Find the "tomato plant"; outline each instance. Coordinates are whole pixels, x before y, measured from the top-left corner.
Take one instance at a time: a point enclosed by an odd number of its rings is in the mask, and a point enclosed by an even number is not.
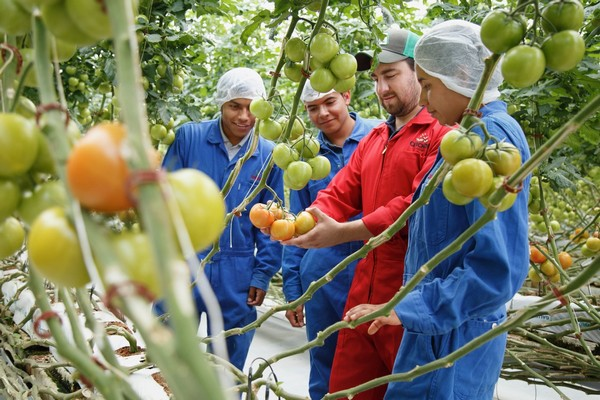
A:
[[[311,85],[315,90],[319,92],[324,93],[328,92],[333,89],[337,81],[335,75],[328,68],[324,67],[319,67],[313,71],[309,79]]]
[[[300,62],[304,60],[305,53],[307,49],[306,43],[302,39],[298,37],[293,37],[288,40],[285,45],[285,53],[289,60],[293,62]]]
[[[356,58],[352,55],[346,53],[342,53],[335,56],[331,61],[329,65],[329,68],[336,78],[342,80],[348,79],[355,75],[357,68],[357,63]]]
[[[339,50],[339,46],[334,37],[324,32],[320,32],[314,36],[311,42],[309,47],[311,55],[318,61],[322,63],[327,63],[334,58],[333,57],[337,55]]]
[[[440,143],[440,152],[445,161],[452,165],[463,159],[474,157],[482,146],[482,139],[478,134],[471,132],[466,133],[458,129],[453,129],[445,134]]]
[[[260,229],[266,228],[270,227],[275,220],[275,215],[269,210],[269,206],[263,203],[255,203],[251,208],[249,214],[249,218],[252,224],[256,227]]]
[[[546,66],[556,71],[562,72],[570,70],[576,67],[579,62],[583,59],[585,51],[585,43],[583,38],[578,32],[571,30],[565,30],[553,34],[543,42],[542,47],[546,62]]]
[[[70,154],[66,165],[68,184],[73,194],[85,208],[101,212],[118,212],[133,207],[133,198],[129,186],[130,171],[124,157],[127,152],[126,131],[124,126],[119,123],[101,123],[90,129],[75,145]]]
[[[499,142],[499,143],[487,146],[485,150],[485,156],[492,168],[493,172],[497,175],[509,176],[515,172],[521,165],[521,155],[519,149],[510,143],[506,142]]]
[[[268,101],[261,98],[257,98],[252,100],[249,107],[250,111],[257,119],[262,120],[267,120],[272,114],[274,109],[272,104]]]
[[[316,221],[312,214],[307,211],[302,211],[297,214],[295,221],[294,219],[295,231],[295,235],[301,235],[306,233],[313,229],[316,225]]]
[[[25,239],[25,230],[19,221],[13,217],[9,217],[0,222],[0,260],[12,255],[22,247]]]
[[[508,83],[517,88],[522,88],[530,86],[537,82],[542,76],[544,72],[546,64],[544,54],[540,48],[527,45],[520,45],[514,47],[507,51],[501,65],[501,71],[504,78]]]
[[[209,176],[198,170],[186,168],[168,174],[168,179],[193,246],[194,250],[199,251],[207,247],[219,237],[223,230],[226,210],[224,200],[219,188]]]
[[[23,174],[29,170],[35,161],[37,156],[39,144],[38,131],[34,123],[15,113],[0,113],[0,177],[11,177]]]
[[[27,243],[27,249],[32,266],[46,278],[59,286],[80,287],[88,283],[90,279],[86,269],[78,237],[74,228],[68,219],[63,208],[59,207],[53,207],[44,211],[36,218],[31,227]]]
[[[469,158],[460,161],[452,168],[452,183],[457,192],[468,197],[479,197],[487,193],[493,182],[493,172],[491,168],[487,163],[479,159]]]
[[[584,16],[584,10],[582,4],[577,0],[554,0],[549,3],[543,8],[541,16],[542,26],[545,31],[551,33],[566,30],[579,30],[583,24]]]
[[[456,191],[452,182],[452,171],[449,171],[444,178],[442,185],[442,191],[446,199],[452,204],[460,206],[465,205],[469,203],[475,199],[472,197],[465,196]]]
[[[488,49],[494,53],[501,54],[507,51],[511,48],[519,44],[523,39],[525,35],[527,27],[526,21],[517,16],[513,16],[507,10],[494,10],[487,15],[482,22],[480,34],[482,42]]]

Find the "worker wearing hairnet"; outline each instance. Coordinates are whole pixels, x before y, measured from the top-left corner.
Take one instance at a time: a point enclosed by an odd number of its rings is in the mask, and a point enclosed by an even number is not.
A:
[[[498,214],[459,249],[433,269],[394,309],[390,316],[376,319],[369,327],[370,334],[387,324],[404,326],[404,333],[394,366],[393,373],[404,373],[447,356],[479,336],[491,331],[506,318],[505,303],[510,300],[521,286],[527,274],[529,253],[528,243],[527,210],[529,180],[527,178],[512,207]],[[421,103],[443,124],[456,124],[460,121],[484,71],[484,60],[492,54],[481,43],[478,25],[462,21],[447,21],[434,27],[419,40],[415,49],[417,75],[422,86]],[[503,361],[506,339],[504,332],[457,360],[443,365],[438,369],[410,380],[389,383],[385,399],[492,399]],[[405,265],[404,284],[408,282],[426,262],[452,242],[479,218],[487,210],[477,199],[461,207],[450,203],[438,187],[425,206],[419,208],[409,220],[409,239]],[[523,131],[519,125],[506,111],[506,104],[498,99],[498,87],[502,80],[499,72],[495,72],[486,88],[482,103],[473,113],[477,114],[491,135],[497,139],[511,143],[519,149],[523,162],[531,156]],[[348,311],[345,320],[354,320],[382,306],[363,304]],[[419,198],[423,189],[444,160],[438,155],[436,162],[415,193],[414,199]],[[484,136],[478,126],[474,131]]]
[[[235,68],[225,73],[218,81],[215,100],[222,114],[217,118],[209,121],[186,123],[177,130],[175,139],[169,148],[163,161],[163,167],[170,171],[185,168],[194,168],[208,174],[222,189],[239,159],[249,150],[256,118],[248,111],[252,100],[266,95],[262,78],[253,70],[246,68]],[[265,203],[274,198],[271,191],[264,189],[248,204],[239,216],[234,217],[226,227],[220,239],[219,250],[205,267],[205,273],[220,303],[225,330],[244,326],[256,320],[255,306],[262,304],[271,278],[280,267],[282,249],[279,243],[271,240],[252,225],[249,219],[249,210],[257,202]],[[273,143],[259,137],[258,144],[242,167],[225,198],[228,213],[238,206],[258,184],[272,151]],[[226,340],[231,363],[242,371],[254,331],[229,337]],[[275,166],[269,175],[266,184],[283,199],[283,188],[282,171]],[[207,310],[201,296],[196,290],[195,296],[199,314]],[[204,258],[211,248],[198,252],[199,259]]]

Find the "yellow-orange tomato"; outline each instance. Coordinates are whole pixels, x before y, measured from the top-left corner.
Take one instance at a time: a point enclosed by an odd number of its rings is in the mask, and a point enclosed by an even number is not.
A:
[[[83,206],[89,209],[101,212],[116,212],[128,209],[133,206],[132,198],[128,194],[128,180],[130,176],[130,172],[124,157],[126,149],[126,131],[123,125],[119,123],[102,123],[91,128],[75,145],[67,162],[67,177],[70,189]]]
[[[536,247],[532,245],[530,247],[530,261],[534,263],[542,263],[546,261],[546,256]],[[546,252],[546,250],[544,247],[544,251]]]
[[[543,274],[549,277],[550,277],[557,274],[558,272],[554,264],[550,260],[546,260],[541,264],[540,269]]]
[[[296,217],[294,224],[295,224],[295,234],[300,235],[304,234],[308,232],[314,228],[316,224],[316,222],[312,214],[307,211],[301,211]]]
[[[271,240],[289,240],[294,236],[295,232],[295,226],[294,221],[290,219],[285,218],[281,219],[275,220],[272,224],[270,228]]]
[[[563,251],[558,254],[558,256],[559,262],[564,271],[565,270],[566,270],[572,266],[573,262],[571,255],[567,252]]]
[[[269,210],[267,205],[263,203],[256,203],[250,210],[249,214],[249,218],[252,224],[256,227],[260,229],[267,228],[271,226],[275,219],[274,214]]]

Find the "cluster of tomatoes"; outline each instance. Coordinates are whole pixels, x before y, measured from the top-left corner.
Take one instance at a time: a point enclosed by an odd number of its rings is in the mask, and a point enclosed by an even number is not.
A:
[[[521,155],[519,150],[512,144],[505,142],[495,142],[484,147],[481,137],[475,132],[465,131],[461,128],[449,131],[443,138],[440,144],[440,152],[446,162],[452,165],[452,170],[447,173],[443,181],[442,188],[444,194],[448,201],[456,205],[465,205],[477,198],[486,207],[504,211],[512,206],[518,194],[511,191],[506,194],[498,204],[490,204],[490,195],[503,185],[506,177],[514,173],[521,165]],[[476,158],[481,154],[483,158]]]
[[[274,163],[284,171],[284,182],[289,189],[299,190],[306,186],[309,181],[322,179],[329,175],[331,168],[330,160],[319,154],[320,146],[319,142],[315,137],[305,134],[304,126],[297,116],[290,130],[288,139],[277,144],[274,148],[272,154]],[[271,119],[274,109],[272,103],[267,100],[260,98],[252,101],[250,105],[250,112],[259,120],[258,129],[260,136],[272,141],[282,141],[282,133],[289,122],[285,116],[281,122]]]
[[[313,229],[316,224],[314,217],[307,211],[302,211],[296,215],[287,210],[279,204],[274,202],[268,202],[267,204],[261,203],[257,203],[250,208],[249,216],[251,223],[256,227],[260,229],[268,229],[272,240],[289,240],[295,236],[299,236],[308,232]]]
[[[568,252],[564,251],[557,254],[558,263],[547,257],[548,251],[544,246],[539,248],[534,245],[530,245],[530,261],[532,265],[529,270],[528,277],[534,283],[538,283],[543,280],[547,280],[553,283],[556,283],[560,281],[560,273],[558,269],[558,266],[564,270],[566,270],[574,264],[571,256]]]
[[[584,18],[584,9],[579,0],[553,0],[544,7],[539,15],[536,13],[533,26],[541,26],[545,35],[533,34],[530,44],[521,44],[524,40],[528,31],[528,21],[520,8],[513,12],[505,10],[495,10],[488,14],[482,22],[481,27],[481,39],[485,46],[491,51],[497,54],[505,54],[501,66],[501,70],[505,80],[515,87],[520,88],[531,86],[539,80],[547,67],[555,71],[562,72],[572,69],[583,59],[585,48],[584,40],[578,31],[582,26]],[[539,43],[535,42],[540,38],[544,39]]]
[[[589,258],[596,257],[600,252],[600,241],[599,234],[596,230],[592,236],[589,232],[585,231],[578,227],[572,235],[571,239],[583,244],[580,249],[580,250],[583,257]]]
[[[298,83],[301,79],[303,74],[303,64],[308,57],[308,68],[310,72],[310,84],[317,92],[326,93],[333,89],[341,93],[345,92],[353,88],[356,81],[355,74],[357,70],[357,62],[353,55],[339,52],[339,45],[334,36],[334,32],[328,28],[323,28],[313,37],[308,46],[303,39],[296,37],[290,38],[285,44],[285,53],[287,60],[283,73],[291,80]]]

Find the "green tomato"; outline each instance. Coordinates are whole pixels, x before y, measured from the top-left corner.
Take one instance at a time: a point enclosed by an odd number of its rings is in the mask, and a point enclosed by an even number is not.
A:
[[[302,78],[303,74],[302,73],[302,66],[299,64],[289,61],[285,63],[284,69],[284,73],[287,78],[294,82],[299,82]]]
[[[74,22],[68,14],[65,1],[46,1],[41,6],[41,16],[44,23],[47,28],[55,37],[68,43],[84,46],[96,43],[98,40],[92,36],[84,29],[80,29]]]
[[[18,6],[18,2],[23,0],[0,0],[0,24],[0,32],[10,35],[23,35],[28,33],[31,29],[31,13],[24,10]]]
[[[25,230],[19,221],[13,217],[9,217],[0,222],[0,260],[10,256],[22,248],[25,238]]]
[[[546,62],[547,67],[559,72],[567,71],[576,67],[579,62],[583,59],[585,51],[585,43],[583,38],[578,32],[571,30],[563,30],[552,35],[543,42],[542,47]]]
[[[285,53],[289,60],[293,62],[300,62],[304,60],[305,55],[307,48],[306,43],[301,39],[297,37],[293,37],[288,40],[285,45]]]
[[[276,165],[283,170],[285,170],[289,164],[293,161],[299,160],[299,155],[297,151],[293,149],[288,145],[284,143],[278,143],[273,147],[272,154],[273,160]]]
[[[481,160],[472,158],[468,158],[460,161],[452,168],[452,183],[457,192],[465,196],[474,198],[482,196],[487,193],[493,183],[493,172],[490,166],[485,162]]]
[[[84,261],[76,231],[66,216],[64,208],[59,207],[53,207],[46,210],[37,217],[31,227],[27,244],[27,250],[32,266],[46,278],[59,286],[74,287],[82,287],[90,281]]]
[[[464,131],[457,129],[453,129],[445,134],[440,143],[440,152],[445,161],[452,165],[454,165],[461,160],[474,157],[482,146],[483,145],[481,137],[477,134],[473,132],[464,133]]]
[[[78,28],[97,40],[105,39],[111,37],[111,24],[104,3],[96,0],[65,0],[65,8],[70,18]]]
[[[352,55],[345,53],[336,55],[330,62],[329,68],[336,78],[342,80],[348,79],[354,76],[357,70],[357,63],[356,58]]]
[[[34,163],[38,154],[39,142],[38,134],[39,130],[35,127],[34,123],[15,113],[0,113],[0,177],[10,177],[20,175],[28,171]]]
[[[492,186],[487,193],[478,198],[484,207],[489,208],[493,207],[489,201],[489,197],[499,188],[503,185],[504,177],[500,176],[493,177],[493,182]],[[517,193],[510,192],[505,195],[497,206],[497,211],[501,212],[506,210],[510,208],[515,203],[517,197]]]
[[[21,200],[21,190],[18,184],[11,180],[0,178],[0,221],[4,220],[12,214],[17,208]]]
[[[465,196],[457,192],[452,182],[452,171],[449,171],[444,178],[442,185],[442,191],[446,199],[452,204],[460,206],[465,205],[473,201],[473,198]]]
[[[311,180],[319,180],[324,178],[328,176],[331,170],[331,164],[328,158],[322,155],[318,155],[315,157],[307,160],[308,164],[312,167],[312,171]]]
[[[524,45],[520,45],[510,49],[505,55],[501,65],[501,72],[506,82],[517,88],[522,88],[530,86],[537,82],[542,76],[544,72],[546,64],[544,54],[541,49],[532,46]]]
[[[493,170],[496,175],[511,176],[521,165],[521,155],[519,149],[510,143],[505,142],[501,142],[496,144],[487,146],[485,150],[485,155]]]
[[[339,93],[343,93],[348,91],[354,88],[356,82],[356,78],[353,74],[350,78],[337,80],[336,84],[335,84],[333,89]]]
[[[20,217],[27,225],[31,225],[40,213],[41,214],[46,209],[54,207],[66,207],[68,203],[68,199],[66,190],[63,184],[59,181],[47,181],[37,186],[34,191],[23,196],[17,211]]]
[[[154,139],[159,141],[165,138],[168,132],[166,127],[162,124],[153,124],[150,130],[150,136]]]
[[[56,167],[54,159],[50,149],[50,146],[48,140],[44,134],[38,129],[35,129],[38,131],[37,135],[39,143],[37,156],[32,166],[31,167],[30,172],[36,172],[48,174],[52,175],[56,174]]]
[[[262,120],[267,120],[273,114],[274,108],[272,104],[268,101],[262,98],[254,98],[251,102],[249,107],[250,111],[257,119]]]
[[[514,17],[506,10],[494,10],[487,15],[482,22],[480,34],[482,42],[488,49],[494,53],[501,54],[507,51],[511,48],[519,44],[524,38],[527,27],[520,18]]]
[[[584,9],[582,4],[577,0],[554,0],[547,4],[542,11],[542,27],[546,32],[551,33],[566,30],[573,30],[578,31],[583,24],[584,18]]]
[[[225,216],[225,202],[218,186],[209,176],[198,170],[186,168],[168,174],[168,181],[172,189],[186,228],[195,251],[203,250],[219,237],[224,228]]]
[[[303,159],[309,159],[317,156],[319,152],[320,148],[320,143],[316,138],[312,137],[307,137],[305,136],[294,143],[293,143],[292,147],[300,154]]]
[[[320,67],[313,71],[310,77],[310,83],[314,90],[318,92],[324,93],[328,92],[333,89],[337,81],[334,75],[329,69],[324,67]]]
[[[311,178],[312,174],[312,168],[307,162],[303,161],[294,161],[289,164],[287,168],[284,172],[284,178],[291,190],[299,190],[305,187],[308,182]]]
[[[259,135],[268,140],[275,141],[281,136],[283,128],[279,122],[269,119],[265,119],[260,122],[259,127]]]
[[[339,50],[339,46],[334,37],[326,33],[317,33],[313,38],[310,44],[310,52],[312,56],[318,61],[322,63],[327,63],[334,58],[337,54]]]

